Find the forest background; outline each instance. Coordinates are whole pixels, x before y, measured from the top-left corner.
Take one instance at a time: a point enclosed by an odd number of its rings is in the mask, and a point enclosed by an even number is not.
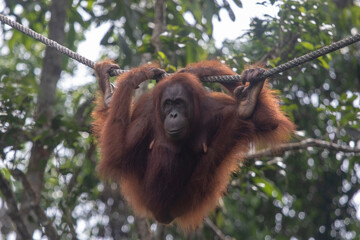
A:
[[[117,185],[103,182],[96,174],[96,167],[99,157],[91,130],[91,112],[97,87],[92,69],[77,71],[81,65],[2,23],[0,36],[0,239],[228,239],[360,239],[360,160],[359,152],[360,140],[360,44],[357,43],[271,78],[271,87],[279,90],[283,110],[288,114],[298,127],[292,142],[299,143],[297,149],[275,152],[268,156],[250,157],[233,176],[227,194],[220,202],[219,207],[206,218],[203,227],[190,234],[185,234],[174,226],[166,227],[151,221],[135,217],[122,198]],[[103,30],[98,37],[101,47],[88,45],[88,49],[81,50],[95,61],[108,57],[113,59],[125,70],[149,61],[158,61],[169,73],[190,63],[213,58],[222,59],[240,74],[245,65],[260,62],[271,68],[316,49],[360,32],[360,0],[269,0],[257,1],[257,7],[271,9],[271,14],[256,13],[245,31],[232,26],[222,33],[216,33],[216,25],[220,18],[239,19],[239,7],[252,13],[258,8],[246,8],[246,0],[188,1],[182,0],[158,1],[58,0],[38,0],[34,1],[6,0],[1,3],[0,13],[76,51],[89,31],[100,26]],[[154,81],[143,85],[137,94],[154,86]],[[215,91],[221,91],[218,84],[205,84]],[[223,39],[228,32],[234,33],[231,39]],[[90,55],[99,49],[100,56]]]

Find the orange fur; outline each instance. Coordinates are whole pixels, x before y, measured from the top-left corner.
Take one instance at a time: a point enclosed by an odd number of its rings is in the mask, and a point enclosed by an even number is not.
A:
[[[183,230],[192,230],[201,225],[203,218],[217,205],[218,201],[224,194],[232,172],[237,169],[240,156],[246,153],[251,142],[266,145],[274,145],[288,140],[294,129],[294,125],[281,111],[275,93],[265,84],[259,96],[254,112],[250,118],[244,120],[238,118],[236,113],[238,104],[231,92],[239,85],[234,83],[222,84],[229,90],[230,95],[222,93],[208,93],[202,86],[198,78],[206,76],[235,74],[230,68],[217,61],[210,61],[190,65],[185,69],[161,81],[153,90],[143,95],[135,104],[131,104],[133,88],[151,74],[151,66],[147,65],[135,69],[118,77],[117,86],[109,107],[104,106],[101,93],[97,99],[97,106],[93,112],[95,136],[99,139],[102,158],[98,167],[99,173],[106,178],[111,179],[120,183],[122,193],[138,215],[152,217],[161,222],[168,222],[174,220]],[[160,102],[161,96],[167,88],[178,82],[184,87],[191,97],[194,109],[193,118],[190,124],[191,131],[188,139],[180,144],[168,140],[164,133],[162,119],[160,115]],[[203,149],[204,143],[208,147],[205,153]]]

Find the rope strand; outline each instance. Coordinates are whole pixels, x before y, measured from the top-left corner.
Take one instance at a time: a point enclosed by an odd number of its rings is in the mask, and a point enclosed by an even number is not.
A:
[[[356,42],[360,41],[360,33],[356,34],[356,35],[346,38],[327,46],[321,48],[315,51],[309,53],[273,68],[266,71],[258,78],[263,79],[297,66],[344,47],[352,44]],[[81,63],[89,67],[94,69],[95,64],[96,63],[92,61],[65,47],[54,41],[16,22],[1,14],[0,15],[0,21],[14,28],[39,41],[46,45],[54,48],[60,52]],[[228,82],[241,81],[241,75],[224,75],[222,76],[210,76],[202,78],[201,81],[206,82],[221,82],[223,83]],[[112,76],[119,75],[127,71],[128,70],[116,69],[111,74]],[[166,74],[163,76],[168,76],[171,74]]]
[[[0,15],[0,21],[14,28],[39,41],[45,44],[46,45],[54,48],[60,52],[81,63],[91,68],[94,68],[95,63],[92,61],[80,55],[52,40],[18,23],[1,14]]]
[[[327,46],[321,48],[285,63],[264,72],[263,75],[259,76],[259,79],[267,78],[278,73],[283,72],[287,70],[302,64],[309,61],[313,60],[319,57],[327,54],[354,43],[360,40],[360,33],[356,34],[356,35],[346,38]],[[221,82],[236,81],[240,81],[241,75],[229,75],[227,76],[211,76],[203,78],[202,81],[207,82]]]

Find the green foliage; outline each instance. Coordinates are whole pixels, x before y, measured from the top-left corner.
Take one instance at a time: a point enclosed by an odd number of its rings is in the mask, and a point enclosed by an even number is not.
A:
[[[46,167],[41,203],[63,240],[71,238],[74,230],[78,238],[85,239],[109,238],[118,239],[139,239],[132,213],[120,195],[117,184],[103,183],[95,171],[99,156],[96,150],[96,141],[91,134],[91,112],[97,84],[91,83],[73,90],[57,89],[53,116],[48,126],[44,116],[34,120],[36,108],[39,81],[45,47],[40,43],[1,24],[0,65],[0,172],[12,185],[17,199],[20,203],[23,191],[22,183],[11,177],[10,169],[17,168],[26,172],[32,146],[39,144],[52,153]],[[357,2],[339,7],[339,1],[325,0],[266,0],[258,3],[265,6],[279,5],[278,16],[257,16],[252,21],[249,30],[235,40],[226,40],[218,50],[214,45],[212,18],[220,18],[220,10],[225,10],[231,18],[237,17],[230,5],[225,1],[167,1],[164,31],[160,37],[161,51],[156,52],[151,38],[154,25],[154,1],[69,1],[65,45],[74,51],[84,38],[84,33],[93,25],[99,26],[106,23],[108,28],[101,41],[104,56],[114,55],[121,68],[138,66],[147,53],[170,73],[190,63],[210,58],[222,59],[239,73],[246,66],[261,60],[264,66],[273,67],[355,33],[360,30],[360,8]],[[358,239],[360,235],[359,210],[353,200],[360,188],[359,174],[360,170],[359,157],[351,153],[313,147],[308,147],[299,151],[289,151],[277,157],[257,159],[253,162],[247,162],[233,176],[226,195],[220,202],[219,207],[208,217],[223,233],[235,239]],[[279,90],[282,108],[296,124],[300,133],[293,141],[311,137],[350,147],[359,146],[360,134],[360,105],[359,56],[358,43],[273,77],[270,81],[272,87]],[[47,36],[50,0],[33,1],[5,0],[4,14],[14,16],[18,21]],[[206,224],[197,232],[187,237],[175,227],[163,227],[151,222],[157,239],[218,239],[213,230]],[[72,74],[76,66],[73,61],[65,58],[62,70]],[[0,224],[0,233],[6,235],[11,230]],[[221,91],[219,84],[204,85],[216,91]],[[242,1],[234,0],[236,7],[242,7]],[[38,224],[37,229],[44,234],[44,228]],[[148,86],[150,90],[156,84],[153,80]]]

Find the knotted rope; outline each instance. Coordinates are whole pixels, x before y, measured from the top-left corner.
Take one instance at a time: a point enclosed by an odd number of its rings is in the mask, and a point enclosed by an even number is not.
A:
[[[284,71],[332,52],[344,47],[352,44],[360,40],[360,33],[353,36],[343,39],[339,41],[326,46],[285,63],[273,68],[266,71],[258,78],[263,79]],[[93,69],[96,63],[80,55],[52,40],[16,22],[1,14],[0,15],[0,21],[14,28],[39,41],[50,47],[54,48],[60,52],[81,63]],[[201,81],[206,82],[226,82],[241,81],[241,75],[223,75],[221,76],[210,76],[202,78]],[[126,70],[117,69],[112,72],[112,75],[119,75],[128,71]],[[170,74],[165,74],[166,77]]]

